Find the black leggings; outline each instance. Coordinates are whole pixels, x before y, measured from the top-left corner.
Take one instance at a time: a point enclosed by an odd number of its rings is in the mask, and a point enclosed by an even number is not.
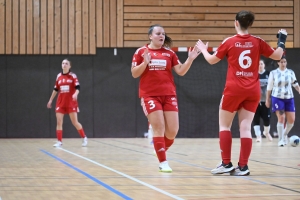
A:
[[[254,116],[253,123],[254,127],[256,125],[260,125],[260,118],[262,118],[264,123],[264,126],[269,126],[270,124],[270,120],[271,114],[270,109],[265,106],[265,102],[260,102],[260,103],[257,108],[256,112]]]

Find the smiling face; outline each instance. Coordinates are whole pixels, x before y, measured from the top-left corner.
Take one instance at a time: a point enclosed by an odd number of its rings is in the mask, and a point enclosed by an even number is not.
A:
[[[149,34],[149,38],[151,42],[150,41],[150,46],[153,48],[161,48],[163,46],[165,39],[165,32],[163,28],[158,26],[157,26],[153,28],[152,33]]]
[[[71,67],[70,61],[69,61],[65,59],[65,60],[62,61],[62,67],[63,73],[68,73]]]

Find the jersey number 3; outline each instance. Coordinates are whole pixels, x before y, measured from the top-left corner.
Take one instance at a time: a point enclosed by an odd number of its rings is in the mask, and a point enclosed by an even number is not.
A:
[[[239,59],[239,63],[240,67],[243,67],[241,68],[246,69],[250,67],[252,63],[252,59],[248,56],[245,54],[249,54],[251,53],[250,50],[245,50],[240,54]]]

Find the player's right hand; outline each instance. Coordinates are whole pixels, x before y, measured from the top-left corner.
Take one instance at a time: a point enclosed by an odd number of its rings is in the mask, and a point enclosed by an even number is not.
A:
[[[146,48],[142,56],[143,56],[144,60],[144,64],[145,63],[148,65],[151,59],[151,57],[150,53],[149,53],[147,48]]]

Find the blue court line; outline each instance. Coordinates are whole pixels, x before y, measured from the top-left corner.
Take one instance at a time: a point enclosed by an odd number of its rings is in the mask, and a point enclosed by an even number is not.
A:
[[[120,192],[108,185],[102,182],[96,178],[81,170],[72,165],[56,156],[42,149],[40,149],[42,152],[54,158],[64,164],[78,172],[90,179],[102,186],[114,193],[123,198],[124,199],[129,200],[133,200],[133,199]]]

